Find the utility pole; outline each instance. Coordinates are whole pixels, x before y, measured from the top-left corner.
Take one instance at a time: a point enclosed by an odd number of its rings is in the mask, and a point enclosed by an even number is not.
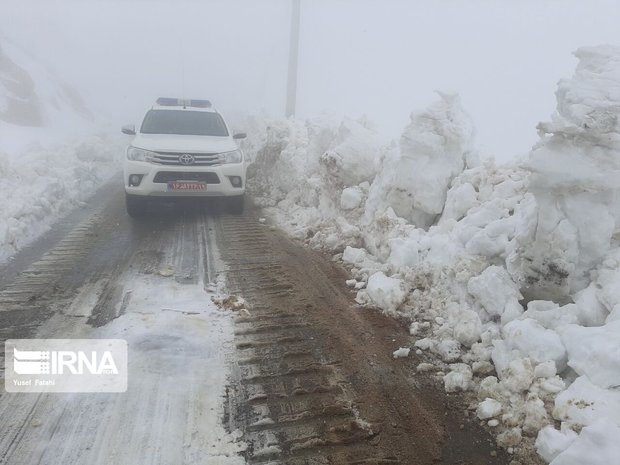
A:
[[[290,43],[288,69],[288,71],[286,105],[285,113],[287,118],[295,115],[296,106],[298,59],[300,20],[300,4],[301,0],[292,0],[291,28],[290,31]]]

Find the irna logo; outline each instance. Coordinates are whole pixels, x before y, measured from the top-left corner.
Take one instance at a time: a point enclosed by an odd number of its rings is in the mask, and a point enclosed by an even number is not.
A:
[[[50,351],[34,351],[20,350],[13,348],[13,360],[14,370],[16,374],[25,375],[36,375],[49,374],[53,375],[72,374],[77,375],[88,374],[101,375],[118,374],[119,372],[111,352],[106,350],[101,353],[94,351],[87,352],[83,351],[58,351],[54,350]]]
[[[127,388],[128,350],[126,341],[119,339],[19,339],[5,341],[5,389],[9,392],[125,392]]]

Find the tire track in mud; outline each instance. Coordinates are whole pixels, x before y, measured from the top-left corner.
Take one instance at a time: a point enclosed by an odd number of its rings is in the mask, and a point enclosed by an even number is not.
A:
[[[399,323],[376,312],[355,308],[351,294],[344,287],[345,271],[321,255],[292,242],[281,233],[263,225],[249,212],[244,217],[216,217],[216,239],[225,268],[229,293],[245,298],[249,308],[236,317],[236,338],[237,360],[232,362],[232,377],[227,398],[227,421],[229,428],[242,430],[247,444],[246,459],[249,464],[290,465],[367,464],[508,464],[510,459],[495,448],[492,439],[475,423],[462,417],[463,407],[458,398],[449,398],[428,380],[413,379],[414,366],[394,361],[390,355],[400,341],[407,342],[407,333]]]
[[[308,342],[314,340],[313,329],[291,305],[295,292],[294,282],[289,278],[277,254],[269,254],[269,242],[264,233],[264,228],[251,218],[222,218],[218,223],[218,236],[225,246],[219,248],[227,265],[227,279],[230,292],[240,294],[252,304],[250,312],[236,320],[236,346],[239,358],[234,375],[235,379],[228,396],[231,402],[230,423],[233,428],[241,428],[250,447],[247,453],[250,463],[268,463],[286,456],[301,463],[314,456],[317,446],[334,449],[365,440],[372,433],[358,420],[334,367],[337,362],[325,360],[318,349]],[[279,301],[280,306],[260,305],[266,299]]]
[[[80,261],[88,254],[92,247],[97,234],[96,227],[100,219],[100,215],[94,214],[71,230],[58,244],[21,272],[12,283],[0,291],[0,338],[3,342],[8,338],[25,338],[31,336],[36,329],[51,313],[50,307],[51,297],[57,290],[59,282],[63,276],[71,272]],[[0,353],[4,353],[4,344],[1,344]]]

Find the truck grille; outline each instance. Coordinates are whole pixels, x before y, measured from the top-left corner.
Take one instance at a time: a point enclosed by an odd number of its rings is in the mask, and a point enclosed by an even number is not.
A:
[[[216,173],[210,172],[178,172],[160,171],[155,176],[153,182],[156,183],[167,183],[173,181],[197,181],[209,184],[219,184],[220,180]]]
[[[180,156],[187,154],[187,153],[158,152],[153,156],[152,163],[164,165],[184,165],[179,159]],[[188,153],[194,157],[194,162],[189,166],[211,166],[220,164],[219,158],[217,153]]]

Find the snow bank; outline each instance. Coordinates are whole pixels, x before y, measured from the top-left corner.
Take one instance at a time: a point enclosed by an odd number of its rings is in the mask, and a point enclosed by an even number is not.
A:
[[[360,218],[359,210],[367,195],[370,183],[378,171],[383,142],[364,118],[358,120],[346,119],[340,122],[326,115],[304,122],[291,120],[263,122],[256,120],[250,121],[248,131],[249,137],[243,148],[254,161],[248,170],[248,189],[253,193],[255,202],[262,206],[277,207],[276,211],[285,212],[287,219],[282,221],[293,235],[304,239],[316,235],[315,242],[333,248],[344,249],[345,245],[361,244],[360,229],[341,216],[344,209],[350,212],[351,217]]]
[[[33,147],[21,154],[11,156],[0,151],[0,260],[5,259],[19,250],[45,231],[51,223],[71,210],[79,206],[119,169],[122,148],[116,139],[94,136],[79,143],[46,147]]]
[[[607,464],[603,457],[613,449],[614,428],[605,436],[599,421],[620,427],[620,345],[620,234],[619,230],[620,208],[620,48],[600,47],[579,50],[576,54],[580,61],[574,77],[559,83],[557,111],[550,122],[539,124],[541,140],[532,150],[529,161],[505,166],[476,162],[472,124],[456,97],[444,96],[426,111],[414,113],[398,144],[381,143],[366,120],[338,122],[324,119],[269,122],[251,134],[249,144],[256,161],[247,184],[276,220],[310,247],[326,249],[339,255],[352,271],[349,286],[356,291],[356,301],[411,320],[412,346],[433,356],[440,369],[437,375],[448,392],[470,391],[479,401],[471,407],[498,432],[498,444],[507,448],[535,447],[544,459],[562,464],[583,463],[578,458],[585,445],[601,444],[601,456],[588,461],[591,465]],[[365,160],[367,171],[356,160]]]
[[[122,149],[119,137],[85,135],[94,133],[92,116],[76,91],[55,76],[35,59],[10,41],[3,38],[0,44],[0,262],[13,254],[43,232],[57,218],[78,206],[118,169]]]

